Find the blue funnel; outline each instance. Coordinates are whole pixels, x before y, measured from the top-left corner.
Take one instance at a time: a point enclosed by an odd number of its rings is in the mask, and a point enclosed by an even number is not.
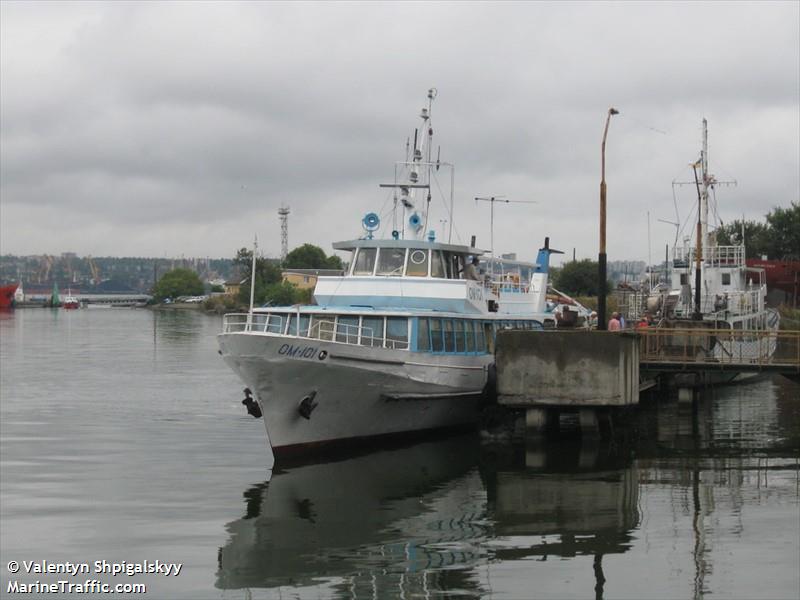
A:
[[[549,237],[545,237],[544,247],[539,249],[536,261],[537,265],[533,272],[538,273],[548,273],[549,269],[549,259],[551,254],[562,254],[564,252],[549,248]]]

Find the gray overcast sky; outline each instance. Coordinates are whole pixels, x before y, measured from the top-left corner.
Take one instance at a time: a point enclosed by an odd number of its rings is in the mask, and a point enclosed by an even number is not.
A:
[[[539,204],[502,205],[495,210],[495,249],[532,259],[546,235],[557,249],[597,258],[601,136],[608,107],[622,111],[611,123],[607,151],[609,260],[648,258],[647,215],[650,211],[654,261],[674,238],[675,228],[656,219],[675,220],[671,180],[691,178],[689,164],[699,156],[702,118],[708,118],[710,170],[720,179],[737,179],[738,187],[717,190],[720,217],[758,219],[774,207],[800,200],[800,2],[622,3],[255,3],[1,2],[0,9],[0,252],[19,254],[75,252],[81,255],[230,257],[257,234],[267,256],[280,252],[279,205],[290,205],[289,247],[310,241],[331,252],[330,242],[362,236],[360,219],[368,211],[386,212],[387,193],[377,185],[392,179],[394,161],[402,159],[429,86],[438,88],[432,120],[443,159],[456,164],[456,228],[462,242],[477,234],[479,246],[489,248],[489,207],[475,204],[474,196],[498,195]],[[690,217],[696,193],[687,186],[677,193],[680,219]],[[434,195],[432,221],[440,229],[444,203]]]

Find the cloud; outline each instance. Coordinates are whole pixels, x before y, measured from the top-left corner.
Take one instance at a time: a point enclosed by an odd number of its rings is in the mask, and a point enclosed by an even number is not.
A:
[[[647,212],[651,217],[651,247],[673,242],[674,229],[656,220],[674,217],[671,183],[699,154],[701,118],[709,118],[711,171],[737,180],[738,187],[717,192],[722,219],[761,218],[772,207],[800,199],[800,81],[800,9],[796,3],[301,3],[5,3],[0,4],[0,244],[4,253],[76,252],[102,254],[230,256],[257,232],[269,254],[279,254],[278,206],[290,204],[290,246],[310,241],[330,250],[330,242],[360,235],[363,213],[392,206],[378,184],[392,179],[394,161],[402,160],[429,86],[438,87],[432,122],[443,159],[456,164],[456,228],[464,242],[473,234],[488,247],[488,208],[473,202],[476,195],[500,195],[539,203],[496,207],[495,248],[530,258],[547,234],[555,246],[587,257],[596,256],[600,145],[606,110],[613,105],[622,111],[611,123],[607,153],[610,259],[647,258]],[[434,197],[431,222],[444,232],[448,197]],[[694,201],[688,188],[679,195],[681,216],[688,216]]]

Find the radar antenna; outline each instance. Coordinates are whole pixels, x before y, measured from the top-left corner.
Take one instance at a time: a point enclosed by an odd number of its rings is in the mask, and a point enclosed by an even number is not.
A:
[[[490,273],[493,277],[494,261],[495,256],[494,253],[493,236],[494,226],[494,206],[496,202],[507,203],[520,203],[533,204],[538,202],[536,201],[520,200],[511,200],[501,196],[493,196],[491,197],[475,197],[476,202],[480,201],[489,202],[491,207],[490,214],[490,250],[492,261],[490,265]]]

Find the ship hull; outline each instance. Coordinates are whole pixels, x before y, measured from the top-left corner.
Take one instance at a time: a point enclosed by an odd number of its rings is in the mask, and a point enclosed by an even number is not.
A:
[[[269,443],[276,455],[309,451],[324,445],[340,444],[437,429],[465,426],[476,423],[479,397],[485,382],[491,356],[449,356],[340,344],[334,342],[265,334],[229,333],[219,335],[220,350],[225,361],[255,394],[263,415]],[[306,419],[301,413],[301,405],[307,397],[306,406],[314,406]]]
[[[0,286],[0,309],[12,308],[14,305],[15,294],[19,284],[13,284],[11,285]]]

